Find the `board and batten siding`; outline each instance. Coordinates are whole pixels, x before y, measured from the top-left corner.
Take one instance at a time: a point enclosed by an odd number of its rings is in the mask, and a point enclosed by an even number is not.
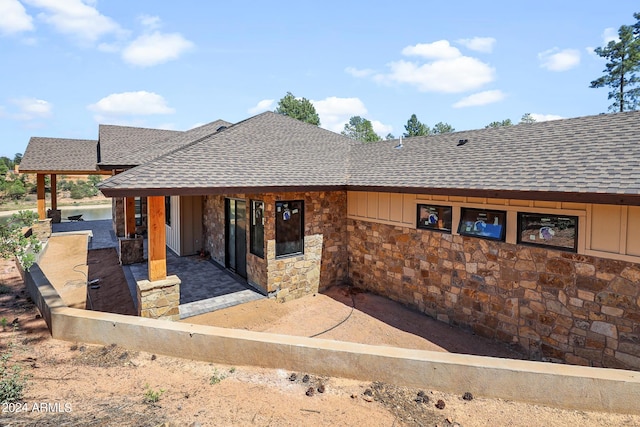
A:
[[[170,207],[170,211],[171,225],[165,224],[166,236],[166,244],[172,251],[178,255],[181,255],[180,246],[180,196],[171,196]]]
[[[460,220],[460,207],[500,210],[507,211],[506,243],[517,243],[517,212],[545,213],[555,215],[570,215],[578,217],[578,253],[635,262],[640,262],[640,206],[609,205],[566,202],[555,202],[535,200],[501,199],[457,196],[347,191],[347,216],[351,219],[415,228],[417,216],[417,204],[421,203],[448,206],[452,206],[452,233],[457,235],[457,226]]]

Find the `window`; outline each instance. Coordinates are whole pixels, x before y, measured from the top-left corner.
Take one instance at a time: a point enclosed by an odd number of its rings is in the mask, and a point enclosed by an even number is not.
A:
[[[283,256],[303,253],[304,222],[303,219],[303,201],[278,201],[276,204],[276,256]]]
[[[518,235],[517,242],[523,244],[542,246],[568,251],[577,252],[577,247],[578,235],[577,230],[578,218],[574,216],[556,215],[518,212]]]
[[[250,249],[251,253],[264,259],[264,202],[252,200],[251,202],[250,235]]]
[[[461,217],[458,229],[458,233],[462,235],[478,237],[487,239],[504,241],[506,228],[506,211],[501,211],[485,210],[466,208],[462,208],[461,213]]]
[[[142,226],[142,201],[141,197],[135,197],[134,202],[135,200],[135,222],[136,226]]]
[[[438,206],[434,205],[418,204],[417,207],[417,228],[424,229],[447,232],[450,233],[452,225],[452,208],[449,206]]]
[[[165,224],[169,226],[171,226],[171,197],[169,196],[165,196]]]

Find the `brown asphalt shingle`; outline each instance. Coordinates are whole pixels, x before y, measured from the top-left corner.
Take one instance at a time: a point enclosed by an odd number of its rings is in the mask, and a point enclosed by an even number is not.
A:
[[[591,193],[640,194],[640,111],[559,120],[491,129],[474,130],[440,135],[405,139],[401,149],[393,149],[397,141],[357,145],[352,151],[348,182],[349,186],[371,186],[417,188],[472,189],[522,191],[545,191]],[[466,144],[458,146],[459,140],[469,140]]]
[[[167,194],[175,193],[184,188],[198,189],[213,188],[295,186],[343,186],[345,181],[349,147],[352,141],[340,135],[300,121],[272,112],[266,112],[229,127],[222,132],[214,134],[114,177],[103,183],[100,189],[107,190],[111,188],[128,189],[162,188],[168,190]]]
[[[113,125],[99,125],[99,162],[101,166],[118,165],[138,165],[136,161],[130,159],[134,151],[144,149],[151,147],[158,141],[183,133],[179,131],[157,129],[153,129]]]
[[[20,166],[20,172],[58,171],[63,172],[84,172],[97,171],[97,149],[98,141],[94,140],[87,140],[56,138],[32,137],[29,142],[22,159]]]
[[[355,143],[337,134],[270,112],[250,118],[216,134],[105,181],[102,187],[107,195],[132,190],[145,194],[150,189],[166,189],[166,194],[178,194],[188,189],[206,193],[205,189],[328,186],[363,189],[446,190],[479,190],[640,195],[640,111],[601,115],[405,139],[402,148],[396,150],[397,140],[374,143]],[[469,140],[466,144],[458,146],[459,140]]]

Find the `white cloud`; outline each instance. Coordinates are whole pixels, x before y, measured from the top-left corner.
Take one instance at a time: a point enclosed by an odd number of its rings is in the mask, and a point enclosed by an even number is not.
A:
[[[139,17],[138,18],[139,22],[146,28],[150,30],[154,30],[160,28],[162,24],[161,23],[161,19],[157,16],[143,15]]]
[[[7,34],[13,34],[33,30],[34,28],[32,21],[32,17],[28,15],[23,5],[17,0],[2,0],[0,3],[0,33]]]
[[[107,120],[112,120],[121,116],[133,116],[154,115],[171,114],[176,111],[167,105],[166,101],[162,96],[152,92],[142,91],[132,92],[114,93],[103,98],[96,103],[86,107],[97,114],[93,117],[99,122]]]
[[[564,117],[558,115],[548,114],[544,114],[530,113],[531,117],[537,121],[535,122],[540,122],[547,121],[563,119]]]
[[[602,36],[603,40],[603,42],[606,46],[610,41],[615,41],[619,40],[618,33],[616,29],[611,27],[604,29]]]
[[[352,76],[361,78],[363,77],[367,77],[375,73],[375,71],[371,69],[362,69],[362,70],[352,67],[346,67],[345,72],[352,75]]]
[[[450,45],[450,43],[446,40],[442,40],[431,43],[420,43],[413,46],[407,46],[402,50],[402,54],[406,56],[419,56],[428,59],[451,59],[460,57],[461,53],[458,49]]]
[[[178,59],[181,54],[193,48],[194,44],[178,33],[167,34],[156,31],[149,34],[143,34],[128,45],[122,52],[122,57],[124,61],[137,66],[145,67],[157,65],[172,60]]]
[[[458,93],[477,89],[494,80],[495,70],[491,67],[475,58],[464,56],[423,64],[419,64],[402,60],[390,63],[391,73],[375,75],[374,80],[384,83],[389,82],[405,83],[416,86],[419,91],[426,92]]]
[[[480,106],[498,102],[504,99],[505,95],[502,91],[498,90],[491,90],[473,94],[462,99],[454,104],[453,105],[454,108],[462,108],[467,107]]]
[[[257,105],[248,109],[248,113],[254,115],[264,111],[271,110],[274,103],[274,99],[265,99],[258,102]]]
[[[580,51],[573,49],[567,49],[561,50],[557,48],[555,48],[539,53],[538,57],[541,62],[541,67],[551,71],[567,71],[579,65],[580,61]]]
[[[376,120],[371,120],[372,125],[374,132],[380,136],[380,137],[385,138],[388,134],[392,132],[393,128],[391,125],[386,125]]]
[[[336,132],[341,132],[346,124],[352,116],[363,116],[367,113],[367,109],[359,98],[348,98],[328,97],[323,100],[311,101],[320,117],[321,127]]]
[[[460,39],[456,41],[471,50],[486,53],[491,53],[493,49],[494,44],[496,43],[496,39],[491,37],[475,37],[471,39]]]
[[[352,67],[347,68],[346,71],[356,77],[370,77],[373,81],[383,84],[401,83],[415,86],[420,92],[458,93],[467,91],[476,90],[495,79],[495,69],[489,65],[476,58],[464,55],[455,47],[451,46],[447,40],[440,40],[432,43],[421,43],[406,47],[402,50],[402,54],[408,56],[416,56],[424,59],[415,61],[401,60],[388,62],[389,72],[385,73],[375,73],[371,70],[358,70]],[[476,43],[477,48],[483,43]]]
[[[78,0],[25,0],[29,5],[45,10],[38,14],[38,18],[51,25],[59,32],[77,37],[81,42],[92,43],[105,35],[110,34],[122,35],[126,33],[115,21],[99,12],[95,7],[95,2]]]
[[[53,105],[47,101],[34,98],[20,98],[11,100],[11,103],[17,106],[19,110],[18,113],[11,115],[12,118],[18,120],[30,120],[46,118],[51,116]]]

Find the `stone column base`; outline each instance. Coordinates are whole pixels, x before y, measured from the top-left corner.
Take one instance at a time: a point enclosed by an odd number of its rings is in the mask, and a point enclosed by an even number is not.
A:
[[[177,276],[172,275],[163,280],[152,281],[146,280],[137,281],[138,316],[144,317],[168,320],[179,320],[180,287],[181,281]]]
[[[32,224],[32,232],[40,241],[44,241],[50,238],[52,232],[51,219],[45,219],[43,220],[38,220]]]
[[[61,210],[59,209],[48,209],[47,212],[47,218],[50,218],[52,223],[60,223],[61,221]]]
[[[144,258],[143,243],[144,240],[142,236],[140,236],[133,238],[119,238],[119,243],[120,265],[126,265],[144,262]]]

